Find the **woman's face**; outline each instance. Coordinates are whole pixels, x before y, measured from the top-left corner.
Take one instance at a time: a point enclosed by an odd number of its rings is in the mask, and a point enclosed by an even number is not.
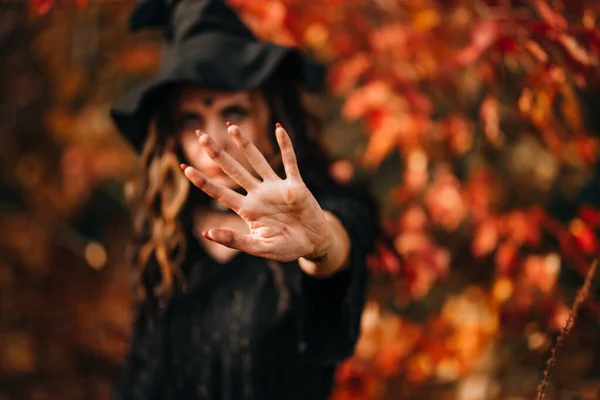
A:
[[[272,142],[268,137],[268,132],[275,129],[269,129],[270,113],[264,98],[257,92],[244,91],[238,92],[219,92],[192,86],[183,90],[178,98],[175,110],[175,115],[181,147],[187,163],[205,174],[208,178],[230,188],[234,188],[238,185],[225,174],[209,156],[199,143],[196,133],[198,130],[207,134],[236,160],[252,173],[254,172],[243,154],[227,133],[226,121],[239,126],[241,132],[255,144],[268,160],[272,158],[274,149]]]

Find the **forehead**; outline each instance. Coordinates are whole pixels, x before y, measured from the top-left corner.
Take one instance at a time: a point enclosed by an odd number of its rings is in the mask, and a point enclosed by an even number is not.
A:
[[[234,103],[245,103],[250,102],[252,93],[249,91],[245,91],[227,92],[209,89],[197,86],[187,86],[180,91],[178,98],[178,105],[182,108],[194,107],[195,108],[200,107],[206,109],[228,105]]]

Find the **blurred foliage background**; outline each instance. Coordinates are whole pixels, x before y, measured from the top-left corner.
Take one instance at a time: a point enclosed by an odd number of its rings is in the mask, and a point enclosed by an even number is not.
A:
[[[382,222],[391,240],[380,244],[370,261],[371,274],[369,299],[355,356],[339,367],[332,400],[406,399],[534,399],[549,355],[592,259],[599,255],[600,204],[599,113],[600,4],[593,0],[229,0],[260,38],[303,48],[330,66],[328,95],[307,99],[326,124],[322,140],[337,161],[330,172],[341,181],[367,176],[383,208]],[[0,399],[108,399],[128,341],[132,311],[130,270],[125,261],[125,245],[129,231],[129,215],[124,199],[125,183],[135,169],[135,154],[117,134],[108,117],[108,107],[128,89],[157,71],[161,37],[152,31],[130,35],[125,24],[134,0],[0,0],[0,363]],[[564,399],[600,399],[600,290],[595,282],[583,305],[558,361],[547,396]]]

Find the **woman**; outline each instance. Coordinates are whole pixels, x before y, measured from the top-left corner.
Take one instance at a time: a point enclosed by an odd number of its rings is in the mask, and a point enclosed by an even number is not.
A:
[[[131,16],[131,28],[162,27],[165,33],[165,49],[160,76],[132,92],[111,114],[118,128],[141,153],[141,170],[132,185],[135,237],[132,256],[138,272],[140,301],[129,353],[117,390],[118,399],[326,399],[330,391],[335,366],[352,354],[359,330],[366,280],[365,260],[377,228],[375,206],[366,198],[335,184],[328,176],[328,163],[315,141],[316,126],[302,106],[298,86],[312,87],[308,65],[296,51],[257,40],[222,0],[146,0],[138,5]]]

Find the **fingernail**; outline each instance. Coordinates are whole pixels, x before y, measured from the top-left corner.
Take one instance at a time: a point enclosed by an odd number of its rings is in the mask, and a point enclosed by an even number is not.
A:
[[[211,238],[208,231],[203,231],[202,234],[203,237],[209,240],[211,240]]]
[[[227,128],[228,127],[232,126],[231,125],[231,124],[228,120],[226,123]]]
[[[184,170],[190,165],[184,164],[186,163],[181,163],[180,166],[182,170]]]
[[[196,130],[195,132],[197,137],[199,138],[201,136],[202,132],[200,130]]]
[[[276,128],[282,128],[282,126],[278,121],[276,124]]]

